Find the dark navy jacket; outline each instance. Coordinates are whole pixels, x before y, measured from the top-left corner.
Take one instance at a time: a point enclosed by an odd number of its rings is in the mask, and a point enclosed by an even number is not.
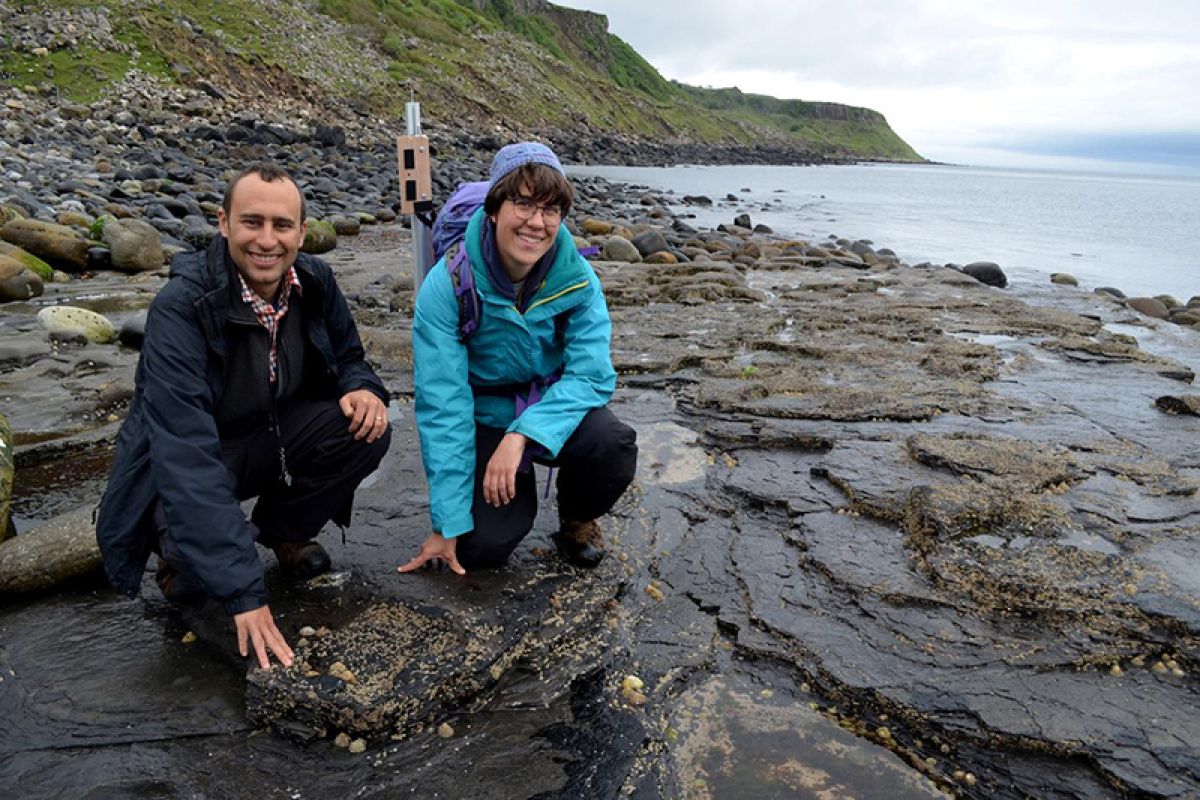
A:
[[[161,498],[173,540],[211,598],[221,600],[230,614],[254,609],[267,603],[262,567],[250,529],[235,494],[235,479],[223,462],[215,412],[225,385],[225,329],[233,276],[225,238],[217,235],[206,252],[182,254],[173,260],[170,279],[151,304],[129,412],[118,436],[116,454],[97,520],[97,536],[108,576],[114,587],[136,597],[151,549],[153,530],[149,512],[156,498]],[[388,396],[380,380],[364,361],[364,351],[351,314],[326,262],[301,253],[294,264],[301,284],[300,299],[304,332],[312,363],[306,358],[304,396],[334,400],[353,390],[368,389],[386,401]],[[348,504],[333,520],[346,526],[350,511]]]

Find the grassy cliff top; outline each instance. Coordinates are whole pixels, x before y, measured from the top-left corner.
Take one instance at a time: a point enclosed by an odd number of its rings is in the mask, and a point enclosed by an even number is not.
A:
[[[405,100],[420,99],[424,117],[478,131],[583,131],[677,144],[783,149],[817,160],[922,160],[875,111],[836,104],[784,100],[727,89],[704,89],[666,80],[625,42],[608,32],[604,15],[558,7],[541,0],[212,0],[200,3],[177,0],[32,0],[16,4],[0,0],[0,85],[41,87],[78,103],[94,100],[134,68],[178,85],[204,82],[262,98],[282,94],[384,120],[401,118]]]

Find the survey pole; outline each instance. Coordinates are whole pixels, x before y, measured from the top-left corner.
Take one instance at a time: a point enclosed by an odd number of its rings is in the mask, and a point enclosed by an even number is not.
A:
[[[428,140],[421,132],[420,103],[415,101],[408,101],[405,110],[407,136],[398,137],[398,153],[400,180],[401,211],[409,215],[412,242],[414,293],[419,289],[423,278],[433,264],[432,238],[431,232],[433,204]]]

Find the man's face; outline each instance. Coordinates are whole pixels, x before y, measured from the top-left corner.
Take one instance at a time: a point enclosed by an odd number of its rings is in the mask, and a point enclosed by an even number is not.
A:
[[[223,209],[218,212],[220,231],[227,238],[231,258],[251,289],[265,300],[273,300],[282,277],[295,260],[305,237],[306,225],[300,218],[301,197],[297,187],[291,180],[281,179],[266,183],[259,175],[251,173],[242,178],[235,186],[228,216]]]

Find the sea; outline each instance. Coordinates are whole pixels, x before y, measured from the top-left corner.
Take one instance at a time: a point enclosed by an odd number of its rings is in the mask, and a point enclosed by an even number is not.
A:
[[[1130,297],[1168,294],[1184,302],[1200,294],[1200,178],[931,164],[868,164],[817,166],[682,166],[660,167],[571,166],[570,175],[593,175],[636,186],[665,198],[676,213],[695,216],[689,223],[706,228],[732,222],[737,213],[749,213],[753,224],[766,224],[779,236],[804,238],[817,243],[833,238],[869,239],[876,248],[889,247],[907,263],[964,264],[982,260],[998,263],[1013,284],[1048,281],[1051,273],[1069,273],[1085,288],[1116,287]],[[711,208],[681,203],[684,195],[705,195],[713,201]]]

